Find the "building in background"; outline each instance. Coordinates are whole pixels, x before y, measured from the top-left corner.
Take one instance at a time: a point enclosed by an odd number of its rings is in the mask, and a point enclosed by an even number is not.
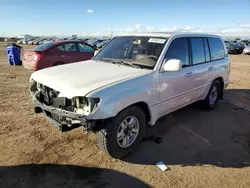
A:
[[[27,40],[33,38],[33,36],[27,34],[25,35],[19,35],[18,38],[19,39]]]

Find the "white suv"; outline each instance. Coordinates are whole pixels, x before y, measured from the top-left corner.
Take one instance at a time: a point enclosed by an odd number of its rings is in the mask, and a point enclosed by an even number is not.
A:
[[[30,93],[35,104],[35,113],[43,112],[50,121],[62,131],[66,131],[81,126],[96,133],[99,147],[113,158],[122,158],[137,148],[145,133],[146,125],[153,126],[160,117],[200,100],[203,107],[207,109],[214,109],[219,99],[223,97],[223,90],[229,85],[230,62],[223,39],[216,35],[188,33],[188,34],[145,33],[143,34],[136,34],[122,35],[114,38],[91,60],[44,69],[33,73],[30,80]]]

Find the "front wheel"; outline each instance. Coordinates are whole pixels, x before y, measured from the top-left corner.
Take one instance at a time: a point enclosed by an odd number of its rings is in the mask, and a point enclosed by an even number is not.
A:
[[[136,106],[132,106],[124,110],[111,120],[110,120],[104,128],[97,132],[97,143],[100,149],[112,157],[120,159],[126,156],[138,148],[144,135],[146,127],[146,120],[144,112],[140,108]]]
[[[218,102],[220,95],[221,91],[221,87],[220,87],[221,85],[219,81],[217,80],[215,80],[211,85],[211,86],[207,95],[204,101],[202,101],[202,107],[208,110],[211,110],[215,108]]]

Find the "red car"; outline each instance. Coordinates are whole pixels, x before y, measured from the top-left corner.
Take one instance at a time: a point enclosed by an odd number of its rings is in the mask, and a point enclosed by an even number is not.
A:
[[[94,55],[94,53],[96,49],[92,46],[86,43],[79,41],[50,41],[45,43],[38,46],[31,50],[24,50],[23,66],[28,69],[37,70],[38,70],[49,67],[59,65],[76,62],[87,60],[91,59]]]

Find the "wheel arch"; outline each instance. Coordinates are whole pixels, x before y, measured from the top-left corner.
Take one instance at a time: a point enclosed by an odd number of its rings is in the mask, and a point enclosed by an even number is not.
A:
[[[149,121],[150,123],[151,117],[151,112],[149,107],[147,103],[145,102],[140,102],[133,104],[141,108],[145,114],[147,124]]]
[[[149,121],[150,123],[151,117],[151,111],[147,103],[143,101],[139,101],[141,102],[137,102],[129,105],[122,109],[118,112],[117,113],[116,115],[120,113],[122,111],[130,107],[135,106],[139,107],[144,112],[146,119],[147,124]]]
[[[214,81],[218,80],[220,83],[220,94],[219,98],[222,99],[223,98],[224,90],[224,81],[223,77],[217,77]]]

